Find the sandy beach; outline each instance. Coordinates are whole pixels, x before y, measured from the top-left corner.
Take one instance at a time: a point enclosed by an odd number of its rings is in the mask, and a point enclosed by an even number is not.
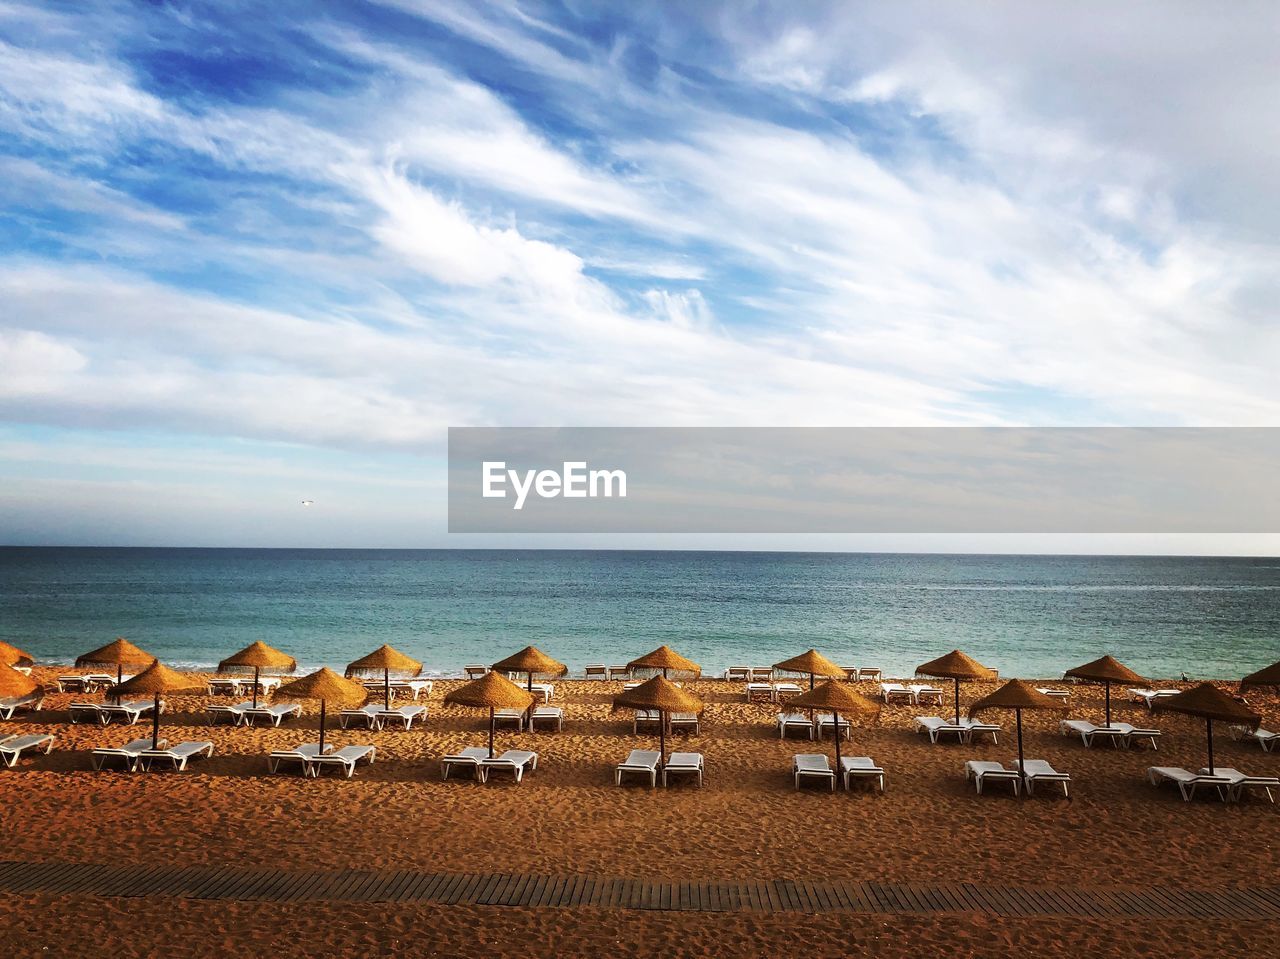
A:
[[[1072,801],[1046,795],[1020,801],[1001,790],[978,798],[962,778],[963,761],[972,758],[1009,761],[1014,754],[1011,714],[999,744],[933,744],[911,731],[912,716],[949,709],[885,707],[877,724],[856,730],[845,754],[872,756],[888,773],[888,793],[793,790],[788,767],[795,752],[832,751],[832,743],[777,738],[773,704],[745,702],[741,685],[702,679],[685,685],[707,701],[702,733],[686,745],[706,755],[707,785],[613,787],[612,765],[654,738],[633,736],[629,713],[611,713],[610,699],[621,683],[560,681],[554,702],[567,712],[563,733],[499,732],[499,746],[536,749],[540,766],[521,783],[440,781],[439,756],[484,741],[487,721],[479,712],[442,704],[453,682],[436,683],[426,726],[406,731],[329,730],[332,742],[376,744],[378,761],[349,780],[266,774],[265,753],[315,739],[316,710],[279,728],[207,727],[206,697],[171,697],[161,733],[171,740],[211,739],[216,754],[183,773],[92,773],[87,750],[145,735],[150,727],[70,725],[65,706],[80,695],[50,694],[42,711],[3,724],[5,733],[52,732],[56,750],[0,772],[6,850],[1,858],[12,861],[241,866],[301,870],[376,868],[463,872],[497,871],[712,882],[764,879],[1003,883],[1107,888],[1160,886],[1209,889],[1271,883],[1280,839],[1280,815],[1262,796],[1227,805],[1211,800],[1183,803],[1173,788],[1154,789],[1142,776],[1147,765],[1204,765],[1204,723],[1121,703],[1117,717],[1164,730],[1159,751],[1084,747],[1057,734],[1057,714],[1025,715],[1027,753],[1073,774]],[[1118,919],[1102,923],[960,914],[928,917],[663,913],[585,907],[552,909],[394,904],[351,910],[323,904],[324,924],[281,932],[299,906],[157,898],[135,900],[33,894],[7,897],[0,951],[7,955],[67,955],[109,945],[119,955],[224,955],[229,946],[251,942],[251,955],[381,955],[413,942],[412,955],[598,955],[606,942],[615,955],[714,955],[848,954],[854,945],[872,955],[1049,953],[1192,954],[1277,945],[1280,935],[1271,923]],[[1277,774],[1280,756],[1231,739],[1219,728],[1216,762],[1259,774]],[[1102,688],[1071,685],[1070,716],[1101,720]],[[1280,700],[1253,692],[1249,700],[1273,729],[1280,718]],[[963,685],[965,704],[996,688],[993,682]],[[50,684],[59,670],[37,669],[35,678]]]

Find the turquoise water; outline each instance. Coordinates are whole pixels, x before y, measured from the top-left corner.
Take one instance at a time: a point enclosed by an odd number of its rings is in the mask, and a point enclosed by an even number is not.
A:
[[[730,664],[768,664],[814,646],[843,664],[879,666],[895,676],[909,674],[915,665],[958,646],[1007,676],[1047,677],[1107,652],[1152,677],[1234,678],[1280,659],[1280,560],[1250,558],[1047,557],[709,552],[248,550],[0,548],[0,636],[50,662],[69,662],[79,654],[122,634],[174,666],[205,667],[257,638],[292,653],[303,667],[340,666],[385,641],[423,661],[431,673],[456,673],[464,663],[489,663],[532,642],[578,670],[588,662],[623,662],[666,642],[715,672]]]

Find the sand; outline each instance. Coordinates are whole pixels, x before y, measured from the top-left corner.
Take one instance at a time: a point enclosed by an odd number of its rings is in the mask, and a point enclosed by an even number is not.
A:
[[[886,706],[877,725],[856,730],[845,754],[871,755],[889,772],[888,794],[794,791],[788,774],[791,755],[833,747],[776,737],[773,705],[744,703],[740,686],[709,680],[686,684],[708,702],[702,735],[686,743],[706,756],[706,788],[613,787],[611,768],[633,747],[652,747],[654,738],[633,736],[628,713],[610,713],[610,697],[622,684],[561,681],[555,701],[567,714],[563,733],[499,733],[499,746],[538,750],[540,767],[522,783],[440,782],[438,756],[484,740],[486,719],[477,711],[443,706],[449,682],[436,683],[426,727],[405,731],[328,730],[334,743],[371,742],[379,749],[377,762],[349,780],[266,775],[264,753],[315,739],[316,710],[278,729],[205,726],[204,697],[172,697],[161,734],[171,739],[212,739],[216,755],[183,774],[92,773],[87,750],[144,735],[150,727],[69,725],[65,710],[73,695],[50,694],[44,711],[2,724],[5,732],[48,731],[59,736],[54,753],[0,772],[5,860],[149,864],[269,866],[283,869],[400,868],[456,872],[525,872],[675,880],[824,879],[1215,888],[1274,881],[1280,835],[1280,809],[1256,798],[1239,804],[1183,803],[1172,787],[1157,791],[1142,778],[1148,764],[1202,766],[1205,756],[1203,722],[1117,703],[1117,718],[1164,729],[1160,751],[1091,749],[1056,734],[1057,714],[1025,714],[1027,752],[1073,774],[1073,799],[1016,800],[1002,792],[976,798],[961,774],[965,758],[1012,759],[1012,715],[999,744],[932,745],[909,729],[921,707]],[[364,956],[397,953],[396,942],[414,942],[413,955],[546,955],[598,954],[588,944],[606,941],[612,955],[662,954],[674,936],[686,944],[671,955],[844,955],[852,942],[869,955],[915,955],[951,944],[944,954],[1004,955],[1021,942],[1034,954],[1192,954],[1178,946],[1197,936],[1230,949],[1280,944],[1274,924],[1171,920],[995,919],[983,916],[719,915],[582,908],[544,910],[421,904],[376,907],[389,918],[375,923],[330,904],[318,910],[333,922],[244,954]],[[301,909],[281,904],[22,896],[0,906],[9,918],[31,909],[63,920],[57,941],[27,939],[45,920],[0,928],[0,955],[58,955],[75,943],[121,943],[120,955],[212,955],[243,940],[240,930]],[[1280,773],[1280,755],[1230,740],[1224,728],[1216,739],[1218,763],[1270,775]],[[1101,721],[1101,688],[1072,686],[1070,716]],[[1280,699],[1254,693],[1249,698],[1273,729],[1280,723]],[[964,703],[996,688],[976,683],[961,687]],[[475,950],[476,935],[502,944]],[[37,670],[36,679],[49,682],[59,670]]]

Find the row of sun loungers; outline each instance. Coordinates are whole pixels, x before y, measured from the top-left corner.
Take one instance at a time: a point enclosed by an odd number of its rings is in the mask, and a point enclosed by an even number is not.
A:
[[[819,737],[838,729],[841,736],[846,739],[851,738],[851,727],[848,721],[829,713],[816,713],[811,719],[806,713],[780,713],[776,718],[776,726],[780,738],[785,738],[790,732],[803,732],[811,741],[816,735]]]
[[[24,696],[0,698],[0,719],[7,720],[12,719],[17,712],[33,712],[38,711],[42,708],[44,697],[43,692],[37,691]]]
[[[700,788],[705,782],[705,762],[702,754],[693,752],[673,752],[664,764],[661,760],[661,754],[656,751],[635,749],[631,751],[626,760],[615,767],[615,785],[621,785],[624,775],[639,775],[648,777],[651,788],[655,788],[660,774],[663,787],[669,786],[669,777],[673,775],[690,775],[695,777]]]
[[[306,777],[317,778],[323,769],[338,769],[347,779],[352,777],[358,764],[363,763],[373,764],[376,754],[376,747],[370,745],[352,744],[333,751],[331,745],[322,753],[319,743],[304,743],[292,749],[269,752],[267,759],[269,772],[277,773],[283,770],[297,768]]]
[[[887,704],[902,701],[912,704],[932,703],[941,705],[944,693],[942,689],[931,685],[890,683],[881,682],[880,687],[880,697]]]
[[[1179,767],[1154,767],[1148,767],[1147,774],[1150,781],[1155,786],[1169,781],[1177,786],[1184,801],[1192,801],[1198,788],[1205,787],[1213,788],[1223,801],[1240,801],[1245,790],[1254,789],[1263,791],[1270,802],[1274,803],[1273,789],[1280,789],[1280,778],[1250,776],[1230,767],[1215,767],[1212,775],[1205,767],[1194,773]]]
[[[837,772],[830,765],[828,758],[825,754],[798,754],[793,759],[792,774],[795,787],[798,791],[803,780],[812,779],[830,783],[831,791],[835,790]],[[885,771],[874,763],[870,757],[841,757],[840,777],[845,789],[849,791],[853,779],[865,779],[872,782],[879,792],[883,793],[885,789]]]
[[[279,728],[283,720],[301,715],[302,707],[297,703],[260,704],[255,708],[250,701],[230,706],[213,704],[206,707],[209,725],[214,725],[224,720],[229,720],[232,725],[254,726],[259,719]]]
[[[142,718],[152,713],[155,707],[154,700],[147,699],[134,701],[115,703],[101,703],[73,702],[68,707],[70,723],[79,723],[90,722],[105,726],[113,722],[129,725],[135,724]]]
[[[253,693],[255,683],[252,678],[236,677],[215,677],[208,680],[207,685],[207,691],[210,696],[221,695],[240,695]],[[256,684],[259,695],[268,695],[283,683],[280,677],[260,677]]]
[[[538,753],[526,750],[507,750],[498,756],[490,757],[488,748],[482,747],[466,747],[460,753],[443,756],[441,762],[441,771],[442,779],[448,780],[450,773],[462,769],[470,771],[477,782],[486,783],[489,775],[494,770],[512,772],[515,782],[520,783],[526,770],[532,771],[537,769]]]
[[[426,718],[429,707],[415,704],[386,710],[381,704],[368,704],[357,709],[342,710],[339,715],[340,726],[345,729],[352,725],[362,726],[372,729],[379,730],[388,725],[398,725],[407,730],[412,728],[413,722],[419,718]]]
[[[49,734],[29,734],[27,735],[16,735],[0,736],[0,761],[7,767],[11,768],[15,766],[22,753],[29,750],[34,751],[42,751],[47,755],[52,749],[55,737]]]
[[[107,673],[88,673],[59,676],[56,681],[60,692],[91,692],[98,689],[104,689],[117,684],[117,675]],[[133,678],[133,674],[124,674],[119,677],[122,682]]]
[[[981,795],[988,782],[1009,782],[1017,796],[1024,785],[1029,795],[1033,795],[1036,784],[1053,783],[1061,785],[1064,797],[1069,798],[1070,775],[1058,771],[1047,761],[1035,759],[1024,760],[1021,773],[1016,766],[1010,770],[999,762],[973,760],[966,762],[964,768],[966,781],[974,781],[976,792]]]
[[[1096,741],[1108,741],[1114,746],[1125,746],[1149,744],[1153,750],[1158,749],[1158,740],[1161,735],[1161,730],[1135,727],[1127,723],[1113,723],[1109,726],[1098,726],[1085,720],[1063,720],[1059,725],[1060,733],[1065,736],[1079,735],[1086,747],[1092,747]]]
[[[167,746],[167,740],[160,740],[153,750],[151,737],[143,737],[117,747],[101,747],[93,750],[91,754],[92,769],[99,771],[108,768],[122,768],[126,771],[150,770],[157,764],[167,765],[178,771],[185,770],[189,760],[212,757],[214,749],[214,743],[206,741],[183,742],[171,748]]]
[[[954,735],[959,742],[970,743],[975,735],[989,735],[993,743],[998,744],[998,735],[1001,730],[1001,726],[961,717],[959,724],[936,716],[923,716],[914,718],[914,725],[917,733],[923,732],[927,733],[932,744],[937,744],[941,735]]]

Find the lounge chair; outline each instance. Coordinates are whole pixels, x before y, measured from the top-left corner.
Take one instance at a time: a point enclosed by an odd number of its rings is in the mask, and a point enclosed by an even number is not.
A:
[[[914,702],[914,698],[910,689],[905,685],[898,683],[888,683],[882,682],[880,685],[880,695],[883,701],[887,704],[891,703],[896,700],[904,701],[909,703]]]
[[[155,762],[169,762],[175,771],[184,771],[188,761],[192,759],[212,757],[214,744],[208,741],[187,741],[170,748],[160,749],[145,749],[139,753],[138,766],[145,771],[149,771]]]
[[[1109,727],[1099,726],[1084,720],[1064,720],[1059,723],[1059,730],[1062,735],[1069,736],[1079,735],[1085,747],[1092,747],[1096,738],[1110,741],[1113,746],[1126,744],[1125,731],[1114,725]]]
[[[1232,730],[1233,737],[1239,741],[1250,740],[1257,742],[1263,750],[1268,752],[1273,751],[1276,745],[1280,740],[1280,734],[1260,728],[1251,730],[1246,727],[1234,726]]]
[[[117,722],[129,725],[135,725],[143,716],[152,712],[156,707],[153,699],[114,703],[106,703],[99,705],[99,711],[104,723]],[[163,701],[160,706],[163,712]]]
[[[244,711],[252,707],[250,700],[233,705],[209,704],[206,708],[208,726],[215,725],[225,720],[230,720],[231,725],[235,726],[240,724],[244,717]]]
[[[661,719],[661,713],[657,710],[635,710],[633,717],[633,734],[639,734],[644,729],[657,729]]]
[[[367,704],[358,708],[341,710],[339,714],[340,727],[346,729],[353,725],[372,729],[378,726],[378,716],[382,709],[381,705]]]
[[[776,701],[776,696],[774,688],[772,684],[768,682],[748,682],[746,685],[745,694],[747,702],[760,701]]]
[[[477,664],[463,666],[465,675],[468,680],[473,680],[481,678],[489,672],[489,667]]]
[[[152,742],[150,737],[133,740],[119,747],[102,747],[94,749],[91,753],[91,763],[94,770],[99,771],[110,765],[122,765],[126,771],[132,771],[136,768],[139,756],[143,751],[151,748]],[[167,745],[167,740],[161,739],[157,745]]]
[[[1012,785],[1015,796],[1020,793],[1021,777],[1016,769],[1012,770],[1006,769],[1000,762],[971,760],[965,763],[965,773],[966,781],[973,779],[977,794],[982,794],[987,781],[1007,781]]]
[[[808,739],[812,740],[814,735],[814,725],[808,716],[802,713],[790,712],[792,713],[779,713],[776,718],[776,723],[780,738],[785,738],[788,732],[795,730],[803,731]]]
[[[774,672],[773,667],[750,667],[750,679],[753,681],[772,681]]]
[[[501,725],[514,724],[519,731],[523,731],[525,722],[526,710],[515,708],[499,708],[494,711],[493,720],[496,725]]]
[[[669,715],[669,727],[673,732],[680,731],[700,735],[700,717],[695,713],[680,713],[674,712]]]
[[[880,668],[860,667],[858,670],[857,680],[862,681],[879,681],[882,677],[882,671]]]
[[[615,767],[615,786],[621,786],[623,774],[632,773],[647,775],[650,779],[651,788],[655,788],[657,783],[657,776],[661,755],[656,751],[632,749],[626,760]]]
[[[1178,694],[1180,690],[1172,689],[1127,688],[1131,701],[1144,703],[1149,710],[1157,699],[1173,696]]]
[[[744,666],[731,666],[724,671],[723,678],[729,681],[749,681],[751,673],[750,667]]]
[[[626,679],[630,677],[630,670],[627,665],[608,665],[607,678],[611,680]]]
[[[90,692],[100,687],[107,687],[116,684],[116,676],[108,674],[90,673],[59,676],[56,681],[60,692]]]
[[[18,697],[11,697],[0,699],[0,719],[7,720],[12,719],[16,712],[27,711],[33,712],[41,710],[44,698],[44,692],[37,690],[27,695]]]
[[[972,742],[975,735],[989,735],[993,744],[998,744],[998,735],[1002,727],[997,724],[985,723],[962,716],[960,723],[967,731],[967,741]]]
[[[1229,791],[1230,798],[1234,801],[1239,801],[1242,797],[1245,789],[1259,789],[1264,791],[1268,801],[1274,804],[1272,789],[1280,789],[1280,779],[1273,777],[1266,777],[1250,776],[1230,767],[1215,767],[1214,774],[1229,780],[1231,784]],[[1198,771],[1198,775],[1208,775],[1208,768],[1203,768]]]
[[[371,745],[348,745],[334,751],[312,757],[308,763],[308,771],[312,777],[318,777],[321,769],[332,766],[337,767],[349,778],[353,776],[357,763],[364,761],[373,764],[377,749]]]
[[[927,704],[942,705],[944,692],[941,688],[935,686],[922,684],[909,684],[906,688],[910,692],[913,704]]]
[[[480,777],[480,763],[489,757],[489,751],[487,747],[464,747],[460,753],[447,755],[441,758],[441,770],[442,780],[447,780],[450,772],[456,767],[470,769],[478,781]]]
[[[1068,699],[1070,694],[1068,690],[1049,687],[1036,687],[1037,691],[1044,695],[1054,698],[1062,700]]]
[[[1028,795],[1034,795],[1034,788],[1037,783],[1058,783],[1062,786],[1064,798],[1069,798],[1069,785],[1071,778],[1070,774],[1058,772],[1047,760],[1029,759],[1023,761],[1023,775]]]
[[[269,773],[277,773],[283,765],[297,763],[304,776],[309,775],[309,763],[320,754],[320,743],[304,743],[292,749],[273,751],[267,755]],[[329,745],[326,752],[333,747]]]
[[[1139,728],[1127,723],[1113,723],[1114,727],[1122,731],[1124,735],[1125,746],[1133,745],[1136,741],[1140,742],[1144,741],[1149,743],[1153,750],[1158,750],[1157,740],[1161,735],[1161,731],[1156,729]]]
[[[55,738],[52,734],[31,734],[0,737],[0,762],[10,768],[14,767],[24,751],[42,749],[46,755],[51,752]]]
[[[261,705],[256,708],[251,708],[243,710],[243,720],[246,725],[253,726],[258,719],[264,719],[268,721],[274,726],[279,727],[284,719],[299,716],[303,710],[299,703],[284,703],[282,704]]]
[[[870,757],[841,757],[841,772],[845,789],[849,791],[852,778],[866,779],[871,780],[882,794],[885,790],[885,771],[876,765]]]
[[[543,704],[547,704],[554,698],[555,688],[554,684],[541,682],[533,682],[530,688],[527,683],[526,686],[533,695],[541,697]]]
[[[800,695],[804,691],[799,684],[788,681],[781,681],[773,684],[774,694],[775,700],[779,700],[784,697]]]
[[[585,667],[584,675],[586,679],[590,680],[592,679],[607,680],[609,677],[608,667],[604,664],[590,664]]]
[[[499,756],[482,759],[480,766],[480,781],[486,783],[491,773],[495,771],[512,771],[516,783],[521,783],[524,772],[537,770],[538,755],[535,751],[521,750],[506,750]]]
[[[836,775],[825,754],[796,754],[793,759],[792,773],[795,789],[799,790],[802,778],[811,778],[829,781],[833,793],[835,789]]]
[[[69,720],[72,724],[85,723],[92,723],[104,725],[109,721],[109,717],[104,715],[99,704],[84,702],[71,702],[68,707]]]
[[[529,723],[530,730],[534,731],[539,723],[549,726],[554,726],[557,732],[563,732],[564,712],[561,707],[541,706],[535,708],[530,716]]]
[[[209,696],[224,695],[240,695],[242,686],[246,684],[252,685],[252,680],[245,680],[238,678],[221,677],[223,678],[210,678],[207,683],[207,692]]]
[[[1190,802],[1194,797],[1197,787],[1204,786],[1213,787],[1224,802],[1229,801],[1232,795],[1232,781],[1224,776],[1214,775],[1194,774],[1183,768],[1177,767],[1148,767],[1147,776],[1152,785],[1158,786],[1163,781],[1173,782],[1177,785],[1184,801]]]
[[[931,743],[937,744],[940,735],[955,735],[960,742],[968,742],[969,732],[967,726],[954,724],[936,716],[919,716],[914,718],[914,725],[917,733],[922,732],[927,732]]]
[[[411,729],[413,722],[420,717],[425,719],[428,714],[428,706],[412,704],[390,709],[379,708],[377,715],[378,728],[384,728],[390,725],[400,725],[406,730]]]
[[[851,681],[857,681],[859,673],[857,666],[840,666],[840,668],[844,670],[846,680]]]
[[[690,752],[676,752],[671,754],[662,770],[662,783],[664,787],[668,787],[668,776],[674,774],[695,774],[699,788],[704,784],[704,759],[702,753]]]
[[[838,718],[832,713],[819,713],[814,716],[819,737],[823,736],[827,732],[833,732],[838,728],[840,735],[846,739],[851,739],[851,725],[846,719]]]
[[[429,697],[433,688],[433,682],[429,680],[392,680],[387,682],[369,678],[362,683],[370,693],[385,694],[388,690],[393,698],[399,695],[408,695],[416,702],[423,693]]]

